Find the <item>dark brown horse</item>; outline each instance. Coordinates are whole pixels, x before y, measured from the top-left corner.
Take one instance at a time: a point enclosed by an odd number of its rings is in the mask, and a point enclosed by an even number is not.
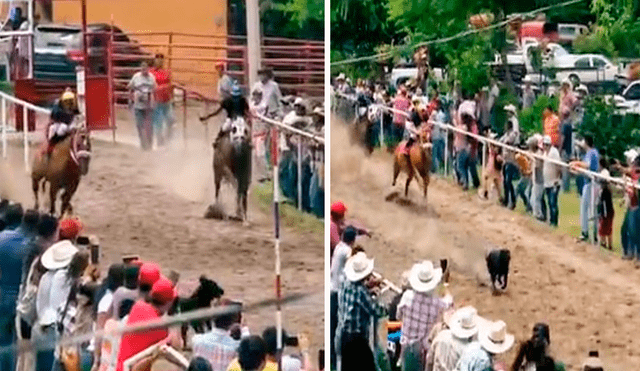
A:
[[[34,158],[31,175],[33,192],[35,197],[35,209],[39,209],[39,191],[41,187],[45,192],[45,184],[49,182],[50,213],[55,215],[57,196],[60,190],[65,190],[61,197],[62,202],[60,215],[64,216],[65,212],[73,213],[73,209],[70,202],[80,182],[80,178],[88,172],[91,155],[91,145],[89,134],[85,128],[75,129],[66,139],[56,145],[49,158],[45,151],[39,151]]]
[[[426,124],[424,124],[418,135],[418,140],[410,147],[407,156],[406,147],[407,141],[402,141],[395,150],[394,157],[394,170],[392,186],[395,186],[398,175],[404,171],[407,175],[407,179],[405,187],[405,198],[408,194],[409,186],[417,171],[423,181],[423,194],[425,201],[427,198],[427,192],[430,179],[430,173],[432,157],[431,156],[431,144],[429,141],[429,137]]]
[[[251,129],[243,117],[239,117],[232,120],[230,133],[221,138],[218,144],[214,146],[214,159],[213,163],[215,190],[216,203],[218,203],[219,197],[219,193],[222,180],[226,180],[235,185],[237,193],[236,204],[236,213],[238,218],[245,222],[247,218],[247,203],[248,191],[251,179]]]

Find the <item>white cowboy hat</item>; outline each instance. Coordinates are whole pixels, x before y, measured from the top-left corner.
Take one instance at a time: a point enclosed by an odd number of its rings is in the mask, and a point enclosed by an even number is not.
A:
[[[318,107],[316,107],[315,109],[314,107],[313,113],[319,115],[324,116],[324,112],[322,108]]]
[[[547,145],[551,145],[552,143],[551,137],[549,135],[545,135],[542,140],[542,143]]]
[[[297,105],[305,106],[304,105],[304,101],[301,97],[297,97],[294,101],[294,106]]]
[[[479,332],[478,339],[481,346],[488,352],[492,354],[500,354],[509,350],[513,345],[515,341],[514,335],[506,333],[506,325],[503,321],[491,322],[485,327],[481,328]]]
[[[58,242],[47,249],[43,254],[41,258],[41,263],[46,269],[53,270],[59,269],[68,266],[74,256],[78,250],[69,240],[64,240],[59,242]]]
[[[628,160],[633,160],[638,156],[638,152],[634,149],[630,149],[624,152],[625,159],[626,157],[627,159]]]
[[[526,75],[523,80],[523,82],[527,83],[528,82],[532,82],[532,79],[530,75]]]
[[[513,104],[509,104],[504,107],[504,109],[506,112],[510,112],[514,114],[518,113],[517,112],[516,108]]]
[[[440,268],[435,269],[431,261],[424,261],[414,265],[411,270],[409,278],[409,282],[413,290],[417,292],[424,293],[434,290],[440,282],[443,274],[442,269]]]
[[[346,278],[351,282],[355,282],[359,281],[363,279],[373,272],[374,266],[374,259],[368,259],[364,252],[359,252],[348,259],[345,265],[344,269]]]
[[[337,80],[345,80],[345,76],[344,73],[340,73],[337,78]]]
[[[475,335],[479,329],[477,310],[472,305],[458,309],[452,316],[448,325],[453,335],[460,339],[467,339]]]

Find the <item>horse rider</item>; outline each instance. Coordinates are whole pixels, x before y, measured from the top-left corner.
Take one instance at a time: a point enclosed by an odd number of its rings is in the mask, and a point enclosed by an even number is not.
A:
[[[231,124],[233,120],[239,117],[243,117],[248,124],[250,124],[251,111],[247,99],[243,96],[240,88],[238,85],[234,85],[231,90],[231,95],[223,100],[217,110],[206,116],[199,118],[203,123],[210,118],[219,114],[223,110],[225,110],[227,114],[227,119],[218,133],[214,143],[214,147],[217,146],[221,138],[228,133],[231,128]]]
[[[407,140],[405,147],[405,154],[409,159],[410,164],[410,150],[413,145],[417,140],[418,135],[420,127],[422,123],[421,111],[422,107],[421,100],[414,96],[413,99],[413,106],[410,118],[405,121],[405,133]]]
[[[75,94],[71,90],[69,87],[63,93],[60,99],[56,101],[51,111],[50,122],[47,128],[47,138],[48,140],[47,155],[50,156],[55,146],[66,138],[72,130],[74,120],[79,114],[78,106]]]

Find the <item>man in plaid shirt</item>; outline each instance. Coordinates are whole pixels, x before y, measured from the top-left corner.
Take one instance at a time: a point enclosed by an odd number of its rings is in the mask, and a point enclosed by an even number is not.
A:
[[[347,279],[342,286],[338,298],[338,322],[335,341],[336,352],[340,359],[342,370],[376,370],[372,350],[369,345],[369,331],[372,321],[377,317],[383,316],[385,311],[372,297],[368,288],[376,284],[371,274],[373,270],[373,259],[368,259],[365,253],[359,252],[347,260],[344,270]]]
[[[435,269],[431,261],[425,261],[415,264],[411,270],[409,281],[411,288],[404,293],[398,306],[397,313],[398,319],[402,321],[402,334],[401,338],[402,350],[402,370],[423,370],[425,357],[428,350],[427,338],[432,328],[438,321],[442,313],[451,306],[452,302],[449,296],[442,299],[432,294],[441,281],[443,273],[441,268]]]
[[[238,322],[236,314],[230,314],[215,318],[215,327],[211,332],[204,334],[196,334],[193,338],[193,357],[201,357],[209,361],[212,367],[212,371],[226,371],[231,362],[238,356],[237,351],[240,341],[231,337],[229,330],[233,324]]]

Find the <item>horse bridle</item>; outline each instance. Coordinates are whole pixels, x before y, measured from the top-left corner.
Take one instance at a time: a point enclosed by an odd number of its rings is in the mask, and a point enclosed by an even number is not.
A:
[[[86,125],[83,125],[75,131],[73,139],[73,143],[71,151],[70,150],[71,157],[75,164],[79,166],[80,165],[79,160],[81,158],[91,158],[91,152],[86,150],[80,150],[76,147],[78,147],[79,137],[81,132],[86,132]]]

